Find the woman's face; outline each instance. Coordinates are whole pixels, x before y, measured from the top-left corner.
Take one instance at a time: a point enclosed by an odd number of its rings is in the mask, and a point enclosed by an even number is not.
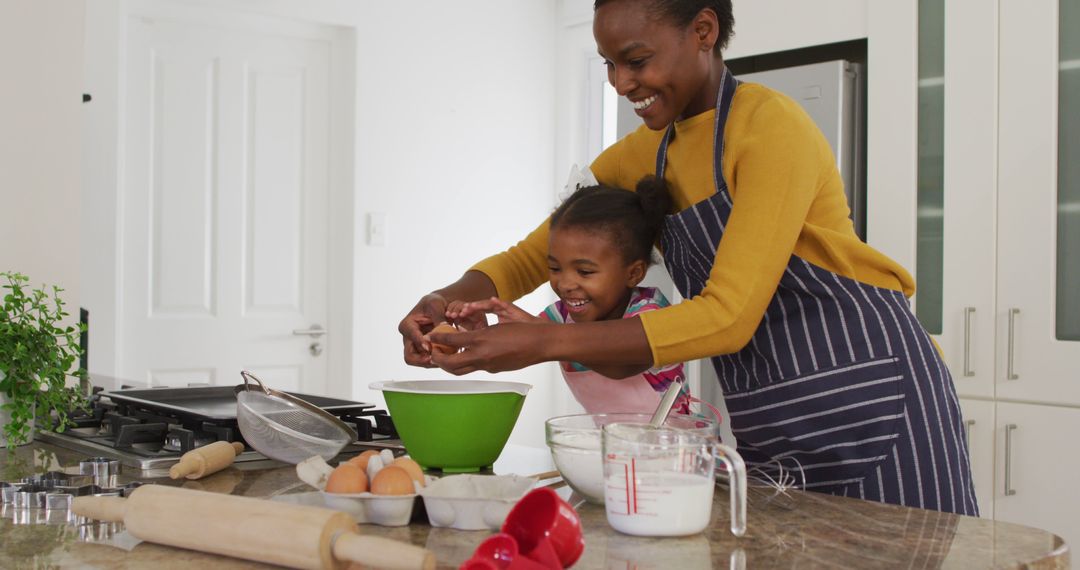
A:
[[[715,94],[709,81],[712,68],[717,59],[712,50],[718,35],[718,26],[715,14],[710,10],[703,11],[687,27],[682,28],[648,10],[649,0],[616,0],[601,6],[595,13],[593,29],[599,52],[606,62],[609,80],[621,96],[627,97],[647,126],[654,130],[664,129],[676,120],[689,117],[711,109],[715,102]]]
[[[548,261],[550,286],[564,303],[575,322],[587,322],[622,318],[630,296],[630,290],[639,283],[644,276],[646,267],[642,260],[627,264],[608,234],[576,227],[556,227],[550,232]]]

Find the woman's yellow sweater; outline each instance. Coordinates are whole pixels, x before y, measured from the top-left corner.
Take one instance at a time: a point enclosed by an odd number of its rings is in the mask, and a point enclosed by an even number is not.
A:
[[[909,273],[894,261],[861,241],[854,232],[841,178],[828,142],[799,104],[784,95],[760,85],[747,83],[738,86],[724,133],[723,176],[734,204],[707,283],[699,296],[640,316],[657,366],[738,351],[746,345],[757,328],[792,254],[836,274],[879,287],[902,291],[909,297],[914,293],[914,283]],[[711,196],[715,191],[713,180],[714,109],[678,122],[669,148],[665,175],[678,212]],[[473,266],[493,280],[501,299],[515,300],[547,281],[548,224],[547,220],[518,244]],[[643,176],[654,174],[656,154],[663,132],[641,127],[604,151],[590,167],[600,183],[631,190]]]

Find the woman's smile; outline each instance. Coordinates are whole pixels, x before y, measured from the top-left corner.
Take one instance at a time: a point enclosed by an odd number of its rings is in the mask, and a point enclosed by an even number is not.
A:
[[[630,100],[633,106],[636,111],[643,111],[649,107],[658,99],[658,95],[654,95],[638,101]]]
[[[719,83],[711,83],[720,76],[713,72],[723,64],[712,48],[716,40],[715,19],[695,19],[690,26],[677,26],[652,14],[648,3],[613,2],[603,4],[596,10],[593,27],[598,50],[607,65],[609,81],[619,94],[630,101],[637,115],[653,130],[661,130],[676,121],[712,109],[715,105],[715,93]]]

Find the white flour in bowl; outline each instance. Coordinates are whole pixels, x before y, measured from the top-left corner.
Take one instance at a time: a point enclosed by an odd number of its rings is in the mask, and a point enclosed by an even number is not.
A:
[[[553,436],[550,445],[554,462],[561,475],[571,488],[591,503],[604,504],[604,488],[603,465],[601,453],[601,435],[599,429],[556,434]]]

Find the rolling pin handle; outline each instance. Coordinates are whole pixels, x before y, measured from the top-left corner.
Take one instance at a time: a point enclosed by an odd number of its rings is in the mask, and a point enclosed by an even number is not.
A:
[[[126,499],[113,496],[83,496],[73,498],[71,510],[73,514],[96,520],[110,522],[123,522],[127,504]]]
[[[169,468],[169,474],[170,478],[176,480],[187,476],[198,471],[200,467],[200,463],[192,456],[185,456],[180,459],[180,461]]]
[[[433,553],[421,547],[402,543],[394,540],[369,536],[363,536],[348,532],[341,532],[334,536],[331,548],[335,560],[354,562],[366,567],[373,567],[402,570],[434,570],[437,561]]]

